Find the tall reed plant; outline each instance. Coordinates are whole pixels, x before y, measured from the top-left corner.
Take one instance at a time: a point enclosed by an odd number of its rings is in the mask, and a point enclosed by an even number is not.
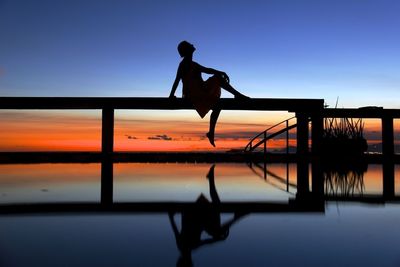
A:
[[[344,153],[353,155],[354,154],[360,154],[364,153],[367,149],[367,143],[364,137],[364,123],[361,118],[357,119],[349,118],[325,118],[324,124],[323,141],[322,140],[323,152],[326,154],[335,154]]]

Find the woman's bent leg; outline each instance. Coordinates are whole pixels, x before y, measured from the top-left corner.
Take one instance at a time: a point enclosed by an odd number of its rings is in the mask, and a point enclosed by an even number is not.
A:
[[[221,77],[223,76],[219,77],[221,83],[221,87],[227,91],[234,95],[235,98],[242,99],[246,99],[250,98],[246,96],[241,93],[231,86],[226,80]]]

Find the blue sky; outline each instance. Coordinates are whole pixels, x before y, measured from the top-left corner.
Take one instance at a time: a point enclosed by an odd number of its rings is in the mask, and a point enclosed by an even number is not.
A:
[[[49,0],[0,0],[0,96],[168,96],[180,59],[175,46],[182,40],[188,40],[198,48],[193,59],[203,65],[225,71],[229,74],[234,87],[252,97],[278,97],[323,98],[332,107],[339,96],[339,107],[354,107],[374,105],[400,109],[400,0],[329,0],[197,1],[190,0],[174,1],[161,0],[157,1]]]

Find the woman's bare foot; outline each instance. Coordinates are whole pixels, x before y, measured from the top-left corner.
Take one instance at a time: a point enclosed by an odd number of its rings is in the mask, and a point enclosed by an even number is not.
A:
[[[247,100],[251,98],[247,96],[240,93],[238,95],[237,93],[234,97],[235,99],[242,100]]]
[[[214,147],[215,147],[214,138],[214,134],[212,134],[209,132],[207,133],[206,134],[206,135],[209,140],[210,144]]]

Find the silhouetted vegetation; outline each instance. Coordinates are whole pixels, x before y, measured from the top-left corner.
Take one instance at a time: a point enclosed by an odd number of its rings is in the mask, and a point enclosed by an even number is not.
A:
[[[364,124],[361,118],[356,120],[349,118],[325,118],[324,124],[324,128],[322,144],[322,150],[325,155],[337,155],[339,154],[344,155],[361,155],[367,151],[368,146],[366,140],[363,135]]]

